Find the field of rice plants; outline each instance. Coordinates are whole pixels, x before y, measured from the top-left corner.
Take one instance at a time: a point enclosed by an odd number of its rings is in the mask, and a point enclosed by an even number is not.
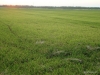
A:
[[[0,75],[100,75],[100,10],[75,10],[57,9],[53,9],[33,8],[0,8]]]

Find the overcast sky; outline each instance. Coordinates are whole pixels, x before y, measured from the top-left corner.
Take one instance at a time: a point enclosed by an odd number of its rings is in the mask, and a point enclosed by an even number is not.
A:
[[[80,6],[93,7],[100,7],[100,0],[0,0],[0,4],[4,4],[13,5],[28,5],[41,6]]]

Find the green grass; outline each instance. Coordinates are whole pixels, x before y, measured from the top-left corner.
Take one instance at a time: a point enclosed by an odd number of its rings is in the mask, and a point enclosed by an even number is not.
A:
[[[69,10],[63,9],[65,10],[57,9],[38,9],[32,8],[34,9],[16,8],[0,8],[0,75],[100,75],[100,10]]]

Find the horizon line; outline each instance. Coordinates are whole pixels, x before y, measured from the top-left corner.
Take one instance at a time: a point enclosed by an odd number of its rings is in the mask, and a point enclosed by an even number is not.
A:
[[[40,6],[38,5],[39,6],[33,5],[26,5],[28,4],[24,5],[23,4],[21,5],[15,4],[17,5],[9,4],[0,4],[0,6],[27,6],[40,7],[85,7],[96,8],[100,8],[100,6]]]

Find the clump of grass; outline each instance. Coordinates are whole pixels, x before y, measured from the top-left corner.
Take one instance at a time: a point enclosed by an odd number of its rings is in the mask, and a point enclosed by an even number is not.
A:
[[[98,47],[86,46],[88,50],[100,50],[100,47]]]
[[[93,75],[99,73],[95,71],[84,71],[84,74],[87,75]]]
[[[84,62],[80,59],[76,58],[68,58],[65,60],[73,62],[78,62],[80,63]]]
[[[71,55],[71,54],[72,53],[68,52],[62,50],[60,51],[49,51],[47,54],[47,58],[60,57],[65,57]]]
[[[44,44],[46,42],[44,41],[36,41],[36,44]]]

